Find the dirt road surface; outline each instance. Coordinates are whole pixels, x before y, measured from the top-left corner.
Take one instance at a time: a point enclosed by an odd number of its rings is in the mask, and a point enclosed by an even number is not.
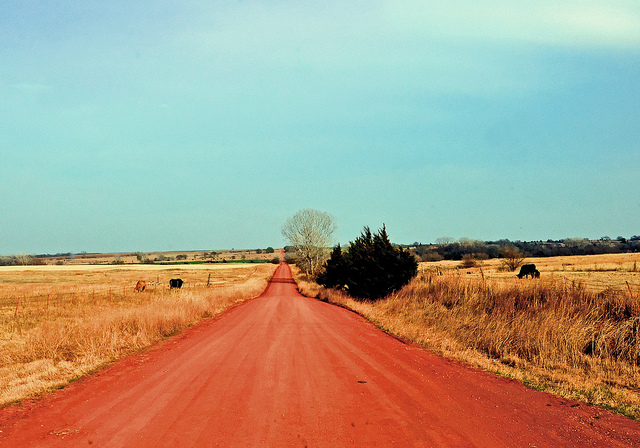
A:
[[[24,406],[0,409],[0,447],[423,447],[607,447],[640,446],[640,427],[638,423],[599,409],[527,389],[517,382],[468,368],[392,338],[351,312],[298,294],[287,264],[282,264],[263,296],[236,307],[217,319],[207,320],[143,354],[127,358],[94,375]]]

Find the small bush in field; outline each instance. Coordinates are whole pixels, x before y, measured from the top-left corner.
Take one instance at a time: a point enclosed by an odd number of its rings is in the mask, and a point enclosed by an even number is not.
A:
[[[514,271],[521,266],[524,261],[525,257],[515,246],[510,245],[504,247],[501,251],[502,261],[502,265],[501,267],[503,271]]]
[[[421,258],[423,262],[435,262],[443,260],[444,258],[443,256],[436,252],[428,252],[424,254],[423,254]]]
[[[417,262],[414,256],[407,250],[400,247],[393,246],[389,240],[385,226],[374,235],[369,228],[365,227],[360,237],[350,244],[348,250],[343,252],[340,246],[336,246],[324,266],[324,270],[318,277],[318,283],[326,287],[344,289],[354,298],[376,300],[386,296],[407,284],[417,274]]]
[[[472,254],[465,254],[462,259],[462,261],[460,265],[460,267],[465,268],[470,268],[475,267],[477,266],[477,262],[474,255]]]

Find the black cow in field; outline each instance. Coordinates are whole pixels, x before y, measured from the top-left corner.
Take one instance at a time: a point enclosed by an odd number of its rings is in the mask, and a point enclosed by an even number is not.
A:
[[[535,264],[526,264],[522,266],[520,271],[517,275],[517,277],[521,279],[521,278],[531,276],[531,278],[538,278],[540,277],[540,273],[536,268]]]
[[[177,289],[181,288],[183,284],[183,280],[181,279],[171,279],[169,283],[170,283],[170,288],[172,289],[177,288]]]

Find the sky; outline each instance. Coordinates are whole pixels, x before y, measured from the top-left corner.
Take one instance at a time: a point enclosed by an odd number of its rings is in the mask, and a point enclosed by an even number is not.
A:
[[[441,237],[523,241],[569,238],[629,237],[640,233],[640,4],[637,0],[437,1],[321,1],[83,0],[2,0],[0,10],[0,254],[241,249],[280,247],[286,243],[280,230],[286,219],[300,209],[311,208],[332,214],[336,221],[335,243],[353,241],[365,225],[375,230],[384,224],[393,243],[433,242]]]

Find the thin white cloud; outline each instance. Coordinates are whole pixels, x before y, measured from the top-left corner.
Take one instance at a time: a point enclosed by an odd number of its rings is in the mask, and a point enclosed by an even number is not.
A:
[[[585,1],[569,0],[539,0],[535,2],[526,2],[507,0],[480,2],[473,0],[457,0],[438,3],[419,0],[403,0],[386,3],[384,11],[388,27],[426,35],[480,42],[487,41],[521,42],[560,46],[605,48],[614,47],[640,47],[640,4],[636,1],[617,0],[606,2],[590,0]]]
[[[593,0],[539,0],[535,2],[458,0],[443,2],[420,0],[381,0],[360,4],[356,8],[351,4],[275,4],[268,7],[244,4],[215,9],[203,23],[180,31],[174,36],[173,45],[181,58],[199,68],[195,73],[210,73],[211,85],[238,86],[238,91],[261,85],[266,76],[271,82],[286,83],[286,91],[293,91],[297,85],[304,92],[304,80],[315,81],[314,88],[362,92],[372,92],[393,87],[403,92],[465,93],[484,96],[521,94],[563,86],[580,73],[565,73],[555,67],[541,66],[528,56],[528,46],[565,47],[570,50],[591,49],[640,49],[640,2],[616,0],[606,3]]]
[[[640,46],[640,8],[636,2],[635,8],[617,8],[613,5],[592,5],[584,7],[576,7],[562,8],[558,6],[550,6],[547,24],[556,30],[556,34],[561,37],[565,37],[576,43],[582,42],[598,46],[602,45],[625,46]]]
[[[51,87],[47,85],[35,83],[19,83],[15,84],[10,84],[9,87],[17,90],[31,92],[39,92],[51,89]]]

